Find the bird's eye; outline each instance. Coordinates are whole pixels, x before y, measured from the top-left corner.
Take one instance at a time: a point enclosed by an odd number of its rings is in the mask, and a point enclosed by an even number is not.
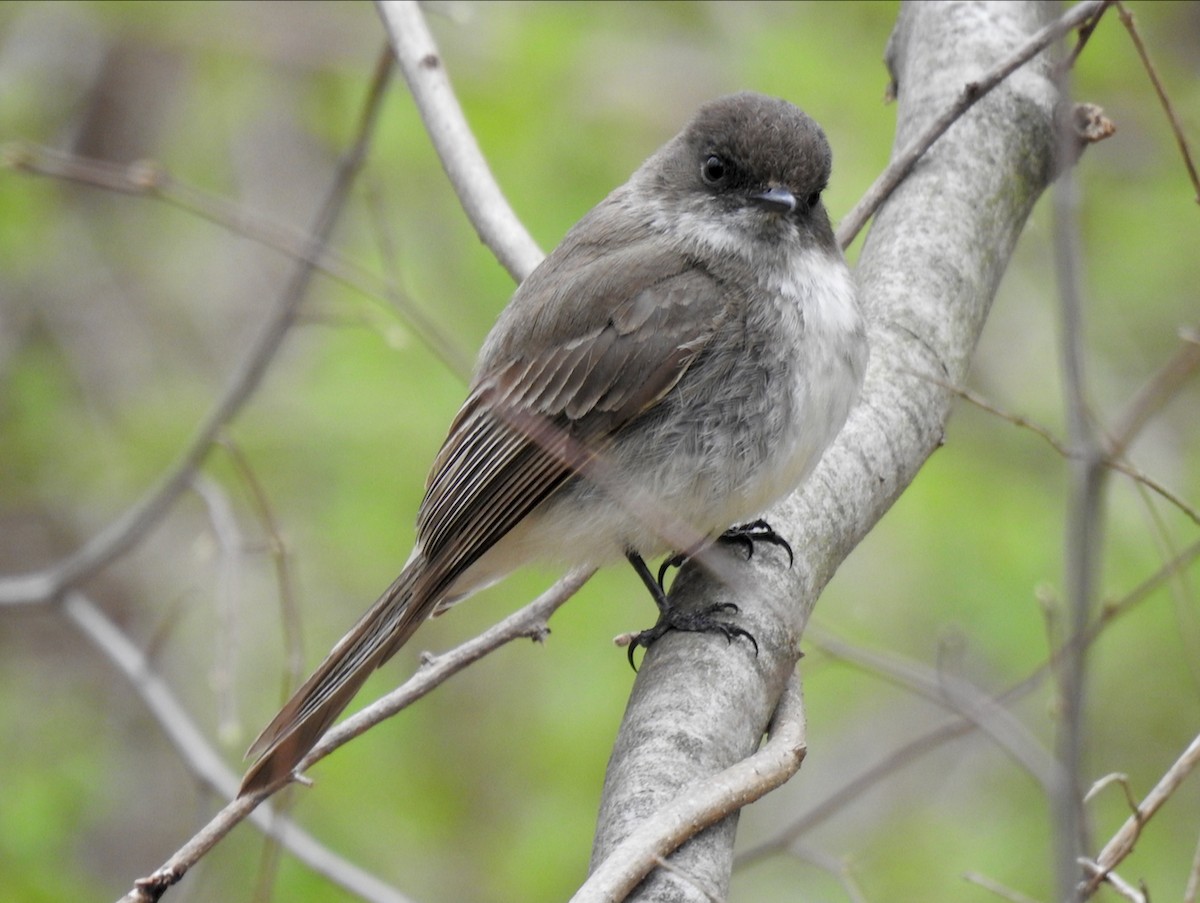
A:
[[[728,169],[727,165],[723,158],[715,154],[711,154],[702,162],[701,173],[702,177],[707,184],[714,185],[718,184],[725,179]]]
[[[820,202],[821,196],[821,191],[816,191],[809,195],[806,200],[806,206],[810,209],[816,206]]]

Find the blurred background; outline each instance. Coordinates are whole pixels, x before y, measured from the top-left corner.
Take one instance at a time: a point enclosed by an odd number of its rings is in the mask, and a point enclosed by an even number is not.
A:
[[[151,159],[178,184],[234,206],[214,221],[170,202],[0,169],[0,574],[20,574],[50,564],[96,534],[151,487],[193,434],[282,291],[293,261],[245,233],[251,219],[304,232],[351,137],[384,36],[371,3],[7,3],[0,5],[0,140],[10,161],[17,141],[123,165]],[[283,697],[288,674],[281,598],[299,609],[306,672],[389,582],[407,556],[426,469],[464,392],[464,378],[410,328],[387,284],[436,323],[468,362],[514,286],[465,221],[398,77],[332,245],[359,273],[349,284],[319,275],[281,352],[193,486],[148,538],[84,588],[141,649],[231,767]],[[748,88],[790,98],[825,126],[836,156],[826,204],[837,221],[888,161],[894,120],[882,58],[897,3],[459,3],[431,5],[431,23],[471,125],[511,203],[545,250],[712,96]],[[552,901],[566,899],[585,875],[602,775],[633,675],[610,637],[649,625],[654,611],[631,570],[611,568],[555,615],[546,644],[512,643],[313,769],[319,790],[299,792],[294,818],[328,846],[421,901]],[[742,815],[740,843],[747,852],[772,840],[846,785],[949,718],[939,706],[821,647],[832,638],[975,682],[998,694],[1038,669],[1058,636],[1067,462],[1034,432],[961,402],[941,450],[834,579],[818,605],[803,670],[810,750],[799,777]],[[0,609],[0,897],[23,902],[115,898],[163,861],[221,804],[200,788],[123,677],[54,607]],[[963,873],[980,873],[1040,900],[1052,896],[1049,807],[1037,783],[978,730],[909,758],[796,838],[789,852],[753,858],[734,874],[732,901],[989,900]],[[1164,114],[1122,26],[1106,16],[1077,65],[1077,97],[1101,105],[1119,131],[1087,152],[1079,168],[1089,391],[1099,422],[1109,423],[1200,322],[1200,214]],[[1200,729],[1200,616],[1193,569],[1165,582],[1107,627],[1089,656],[1087,777],[1125,772],[1140,799]],[[1030,221],[980,344],[970,387],[992,402],[1064,435],[1049,202]],[[1118,601],[1198,537],[1192,518],[1115,474],[1105,515],[1104,601]],[[1129,3],[1189,136],[1200,141],[1200,3]],[[1121,872],[1164,900],[1182,899],[1200,833],[1200,790],[1193,778],[1151,823]],[[1193,379],[1150,422],[1131,450],[1132,462],[1196,507],[1200,502],[1200,393]],[[396,685],[416,667],[421,649],[444,650],[474,635],[539,592],[555,573],[522,573],[434,622],[366,687],[358,706]],[[264,855],[261,835],[242,825],[170,893],[170,900],[254,900]],[[269,894],[287,901],[350,899],[345,892],[284,855]],[[1048,680],[1011,708],[1029,737],[1053,747],[1056,690]],[[1090,804],[1097,850],[1128,814],[1115,787]]]

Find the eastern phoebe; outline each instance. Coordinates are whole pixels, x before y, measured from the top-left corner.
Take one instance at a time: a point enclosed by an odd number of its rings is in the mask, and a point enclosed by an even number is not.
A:
[[[581,220],[519,287],[484,343],[467,396],[432,467],[418,516],[416,546],[399,576],[335,647],[256,740],[247,754],[259,757],[242,782],[243,795],[287,778],[373,671],[395,653],[430,615],[533,560],[597,565],[625,557],[633,563],[660,604],[660,622],[634,640],[646,646],[667,629],[716,629],[730,637],[747,633],[717,618],[673,618],[643,558],[704,544],[797,488],[848,417],[866,368],[867,344],[855,287],[820,199],[830,174],[831,152],[820,126],[791,103],[743,92],[706,104],[683,130]]]

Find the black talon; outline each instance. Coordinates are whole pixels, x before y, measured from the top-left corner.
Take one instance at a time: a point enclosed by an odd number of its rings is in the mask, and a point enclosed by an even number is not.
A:
[[[768,522],[763,519],[758,519],[748,523],[732,527],[718,537],[718,541],[728,543],[736,543],[743,546],[747,552],[747,561],[753,556],[754,542],[763,541],[781,548],[787,552],[789,559],[789,567],[794,565],[794,555],[790,544],[772,528]]]
[[[665,634],[675,630],[687,632],[718,633],[725,637],[730,645],[736,637],[743,637],[752,644],[756,657],[760,651],[755,637],[743,628],[715,618],[714,614],[737,614],[738,608],[734,603],[718,603],[700,612],[676,612],[669,609],[662,614],[654,626],[635,635],[629,645],[627,655],[631,666],[636,671],[634,655],[637,646],[648,648]]]
[[[686,553],[678,552],[664,560],[659,569],[657,575],[657,583],[660,589],[665,592],[664,580],[667,572],[672,567],[679,568],[688,561],[690,556]]]
[[[629,551],[625,555],[651,593],[659,610],[659,618],[652,627],[633,636],[628,647],[628,659],[632,668],[637,671],[633,656],[637,647],[648,648],[663,635],[673,630],[689,632],[721,633],[730,645],[736,637],[743,637],[751,643],[757,656],[760,649],[754,636],[744,629],[714,617],[718,613],[736,614],[739,610],[737,605],[731,602],[717,603],[700,612],[683,612],[673,609],[669,604],[661,583],[666,570],[673,563],[675,558],[681,558],[680,565],[688,558],[684,553],[676,555],[661,567],[657,581],[639,554]]]

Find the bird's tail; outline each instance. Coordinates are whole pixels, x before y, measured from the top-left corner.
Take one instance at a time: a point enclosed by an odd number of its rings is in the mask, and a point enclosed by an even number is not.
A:
[[[406,642],[424,621],[433,606],[422,602],[414,591],[421,560],[415,557],[404,569],[388,589],[339,642],[311,676],[291,697],[249,748],[246,755],[257,759],[243,778],[239,796],[260,790],[287,778],[354,696],[368,677]]]

